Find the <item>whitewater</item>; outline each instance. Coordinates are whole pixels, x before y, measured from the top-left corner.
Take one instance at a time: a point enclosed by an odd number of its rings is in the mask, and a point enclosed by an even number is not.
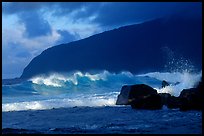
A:
[[[120,92],[123,85],[142,84],[146,84],[156,89],[158,93],[170,93],[171,95],[178,96],[183,89],[194,87],[200,80],[202,75],[202,71],[198,72],[190,72],[186,71],[180,72],[155,72],[136,74],[126,71],[115,73],[104,70],[104,71],[92,73],[76,71],[71,73],[53,73],[49,75],[40,75],[18,84],[8,85],[2,85],[2,134],[88,134],[159,134],[202,134],[202,111],[192,111],[182,112],[178,109],[169,109],[165,106],[159,110],[140,110],[132,109],[130,105],[116,105],[117,96]],[[167,81],[170,85],[162,89],[161,84],[163,80]]]
[[[119,93],[123,85],[142,84],[146,84],[156,89],[158,93],[169,93],[174,96],[179,96],[180,92],[184,89],[195,87],[197,83],[201,80],[202,71],[195,73],[191,73],[187,71],[179,72],[155,72],[140,74],[132,74],[131,72],[125,71],[118,73],[112,73],[106,70],[96,73],[92,73],[76,71],[71,73],[53,73],[47,76],[42,75],[34,77],[30,79],[19,84],[7,85],[2,85],[2,111],[5,112],[12,111],[35,110],[40,110],[71,107],[82,106],[96,107],[105,106],[116,106],[115,104]],[[171,84],[165,88],[161,88],[161,82],[164,80]]]

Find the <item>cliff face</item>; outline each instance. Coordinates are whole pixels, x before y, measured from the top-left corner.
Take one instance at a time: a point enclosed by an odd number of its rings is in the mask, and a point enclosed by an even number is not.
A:
[[[127,26],[97,34],[87,38],[77,41],[52,47],[44,51],[38,56],[33,59],[24,70],[20,78],[29,78],[36,75],[40,74],[44,74],[52,72],[68,72],[76,70],[84,71],[99,70],[105,70],[117,72],[127,70],[134,73],[152,71],[162,71],[165,63],[164,52],[162,51],[163,47],[168,47],[173,51],[178,53],[184,57],[191,60],[191,62],[200,68],[202,67],[202,21],[197,19],[192,19],[182,18],[176,17],[178,18],[173,18],[157,19],[139,24]]]

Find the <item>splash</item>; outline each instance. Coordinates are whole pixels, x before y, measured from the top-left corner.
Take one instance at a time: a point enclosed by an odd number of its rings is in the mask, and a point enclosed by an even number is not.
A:
[[[76,72],[71,75],[70,74],[68,75],[64,75],[56,73],[54,73],[47,77],[43,76],[39,76],[31,78],[30,81],[31,81],[35,84],[43,84],[49,86],[57,87],[61,87],[65,86],[64,82],[70,82],[74,84],[74,85],[78,85],[78,79],[80,78],[84,78],[82,77],[89,78],[87,79],[92,81],[101,80],[106,80],[107,73],[108,74],[110,73],[107,71],[102,72],[104,73],[96,74],[91,74],[87,73],[83,74],[83,73],[79,71],[77,72]]]
[[[104,71],[97,73],[92,74],[87,72],[83,73],[79,71],[77,72],[64,74],[54,73],[48,76],[41,76],[35,77],[31,79],[27,82],[17,85],[6,86],[2,86],[2,111],[9,111],[32,110],[36,110],[58,108],[66,107],[85,106],[114,106],[121,89],[123,85],[142,84],[146,84],[156,89],[160,93],[170,93],[171,95],[178,96],[183,89],[194,87],[200,80],[202,75],[202,71],[195,73],[184,71],[186,72],[154,72],[137,75],[138,74],[133,74],[127,71],[125,71],[118,73],[112,73],[105,70]],[[164,88],[161,88],[161,84],[164,79],[171,85]]]
[[[170,86],[166,86],[165,88],[154,88],[160,93],[170,93],[170,94],[175,96],[179,96],[180,92],[184,89],[186,89],[190,88],[195,87],[195,86],[201,79],[202,75],[202,71],[201,71],[197,73],[190,73],[186,71],[185,71],[181,73],[179,72],[175,72],[171,73],[167,72],[163,73],[158,72],[154,72],[141,75],[138,76],[146,76],[157,79],[162,81],[164,80],[170,83]]]
[[[196,70],[195,66],[193,64],[190,59],[186,58],[179,53],[173,51],[173,50],[166,46],[165,46],[161,48],[163,55],[164,58],[166,63],[164,66],[164,69],[167,71],[172,72],[170,73],[177,72],[181,72],[179,73],[188,72],[195,72]]]

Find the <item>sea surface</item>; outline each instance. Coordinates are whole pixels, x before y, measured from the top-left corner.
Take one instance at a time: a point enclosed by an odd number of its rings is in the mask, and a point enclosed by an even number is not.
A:
[[[147,134],[151,133],[156,134],[202,134],[202,111],[190,111],[182,112],[177,109],[169,109],[164,106],[161,110],[139,110],[133,109],[129,106],[115,105],[119,93],[123,85],[142,84],[146,84],[156,89],[158,93],[165,92],[178,97],[183,88],[184,89],[194,87],[200,80],[202,75],[202,71],[198,72],[190,72],[186,71],[180,72],[156,72],[135,74],[125,71],[118,73],[113,73],[105,70],[97,73],[92,73],[76,71],[71,73],[53,73],[48,76],[37,76],[30,79],[19,84],[7,85],[2,85],[2,133],[49,133],[53,134],[58,133],[75,133],[79,134],[90,133],[102,134],[115,133],[122,133]],[[161,89],[161,83],[164,79],[171,85]]]

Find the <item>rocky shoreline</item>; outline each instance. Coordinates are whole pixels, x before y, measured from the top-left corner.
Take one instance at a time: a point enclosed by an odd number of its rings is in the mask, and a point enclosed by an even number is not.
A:
[[[202,86],[202,79],[194,88],[184,89],[183,89],[178,97],[172,96],[171,94],[167,93],[158,93],[157,90],[156,90],[149,86],[144,84],[128,85],[122,86],[121,91],[117,98],[116,105],[130,105],[134,109],[147,109],[152,110],[161,109],[164,105],[168,107],[170,109],[180,109],[181,111],[192,110],[202,110],[202,101],[203,97]],[[170,84],[165,81],[162,82],[162,87],[166,87]]]

